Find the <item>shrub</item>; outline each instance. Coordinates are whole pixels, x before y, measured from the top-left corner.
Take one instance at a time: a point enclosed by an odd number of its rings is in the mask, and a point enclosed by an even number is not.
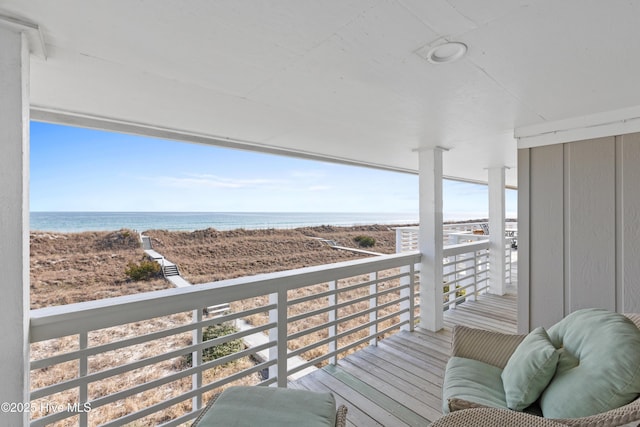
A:
[[[207,348],[202,351],[202,358],[203,362],[207,362],[213,360],[236,353],[244,349],[244,345],[241,339],[235,339],[224,343]],[[219,324],[207,327],[203,332],[203,341],[206,341],[232,334],[238,331],[232,324]],[[191,366],[192,358],[192,354],[190,353],[185,356],[185,362],[187,366]]]
[[[161,276],[161,266],[157,262],[150,260],[145,259],[138,263],[128,262],[126,270],[125,268],[125,273],[131,280],[136,281],[149,280]]]
[[[464,289],[462,289],[458,291],[455,293],[456,298],[466,295],[466,290]],[[448,284],[443,286],[443,292],[446,293],[450,291],[450,287]],[[455,289],[457,289],[461,288],[461,286],[456,284]],[[448,301],[448,297],[449,296],[445,297],[445,302]]]
[[[96,250],[108,250],[110,251],[135,249],[139,248],[141,244],[137,233],[128,229],[121,229],[121,230],[110,232],[98,238],[95,243]]]
[[[361,235],[354,237],[354,241],[361,247],[372,247],[374,246],[376,242],[374,238],[369,236]]]

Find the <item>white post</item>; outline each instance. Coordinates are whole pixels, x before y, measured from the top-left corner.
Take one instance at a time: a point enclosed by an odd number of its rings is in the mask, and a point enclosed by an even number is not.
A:
[[[473,291],[471,295],[467,292],[467,296],[466,300],[471,301],[476,301],[478,294],[478,281],[479,277],[478,258],[478,251],[474,250],[473,252],[473,256],[472,260],[473,264]]]
[[[89,401],[88,396],[88,387],[87,383],[82,383],[79,388],[79,401],[77,402],[81,407]],[[79,377],[84,379],[88,374],[88,358],[85,354],[80,357],[79,370]],[[79,335],[79,350],[85,350],[88,348],[88,332],[82,331]],[[79,426],[88,426],[88,412],[84,411],[79,413]]]
[[[0,161],[0,252],[3,268],[1,285],[3,293],[0,303],[0,335],[4,337],[3,349],[0,353],[0,375],[2,382],[0,389],[0,402],[14,402],[18,404],[29,401],[29,216],[29,97],[28,89],[29,75],[29,54],[25,36],[17,29],[0,22],[0,146],[2,153]],[[28,425],[29,415],[27,411],[20,413],[2,413],[3,425]]]
[[[335,337],[337,333],[337,327],[336,323],[337,317],[337,310],[335,307],[337,303],[337,280],[333,280],[329,282],[329,289],[332,293],[328,297],[328,306],[332,308],[328,313],[328,337],[333,338],[329,343],[329,352],[332,353],[337,350],[337,341]],[[334,366],[337,362],[337,355],[333,354],[330,358],[328,362]]]
[[[276,386],[286,388],[287,384],[288,359],[287,352],[288,347],[287,330],[287,290],[281,290],[277,292],[269,295],[269,304],[276,304],[276,308],[269,311],[269,322],[276,323],[275,327],[269,330],[269,340],[277,342],[277,346],[269,348],[269,360],[277,360],[276,364],[269,367],[269,378],[277,377]]]
[[[203,319],[203,309],[197,309],[192,311],[192,323],[199,325],[192,332],[192,340],[193,344],[200,344],[204,342],[203,330],[200,324]],[[200,390],[203,384],[202,377],[202,371],[199,371],[192,375],[192,390]],[[203,363],[203,350],[199,349],[192,353],[192,367],[200,367]],[[192,409],[195,410],[201,409],[203,405],[202,394],[200,393],[192,397]]]
[[[421,303],[420,326],[431,331],[436,331],[443,328],[443,233],[442,192],[442,148],[419,150],[419,183],[420,199],[419,203],[420,215],[419,247],[422,254],[420,272],[420,287]]]
[[[506,269],[505,250],[505,167],[488,168],[489,196],[489,228],[490,234],[489,238],[490,242],[489,269],[489,292],[493,294],[502,295],[506,294],[506,288],[505,273]]]
[[[407,322],[399,329],[403,331],[413,331],[414,325],[413,313],[414,309],[414,302],[413,304],[414,294],[413,290],[414,286],[413,270],[410,265],[400,267],[400,273],[407,276],[402,276],[400,279],[400,284],[401,288],[399,297],[407,299],[400,303],[400,311],[407,310],[407,312],[400,315],[400,322],[402,323]]]
[[[371,324],[369,328],[369,334],[370,336],[369,345],[373,346],[377,346],[378,340],[377,334],[378,332],[378,321],[377,323],[378,315],[377,311],[378,301],[378,272],[374,272],[369,274],[369,280],[373,282],[369,287],[369,293],[370,297],[369,302],[369,308],[372,309],[376,308],[376,310],[371,311],[369,314],[369,321]]]

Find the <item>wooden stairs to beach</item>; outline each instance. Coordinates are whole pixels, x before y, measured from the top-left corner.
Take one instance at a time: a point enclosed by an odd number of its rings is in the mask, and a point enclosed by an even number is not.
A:
[[[141,234],[141,238],[143,249],[144,250],[152,250],[152,246],[150,237],[142,235]]]
[[[140,237],[143,249],[146,255],[161,266],[163,277],[170,282],[176,287],[188,287],[193,285],[181,276],[179,269],[177,265],[167,260],[164,256],[153,250],[150,237],[141,234]],[[229,304],[227,303],[206,307],[205,310],[209,315],[220,316],[229,311]]]
[[[163,273],[164,277],[176,276],[180,276],[180,273],[176,264],[165,264],[163,267]]]

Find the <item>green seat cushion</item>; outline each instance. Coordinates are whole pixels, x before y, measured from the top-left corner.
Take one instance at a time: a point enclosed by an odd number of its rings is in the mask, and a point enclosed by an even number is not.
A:
[[[502,369],[476,360],[457,357],[450,358],[445,371],[445,375],[443,387],[443,413],[449,413],[448,400],[452,398],[460,399],[486,406],[500,408],[507,408],[501,375]]]
[[[503,383],[507,405],[511,410],[521,411],[528,407],[536,401],[554,376],[558,364],[559,352],[550,341],[547,333],[544,328],[539,327],[527,335],[517,348],[508,361],[501,375]]]
[[[325,393],[270,387],[246,386],[230,387],[222,393],[198,423],[198,427],[216,426],[235,427],[298,427],[302,425],[312,427],[335,427],[336,407],[335,400],[331,393]]]
[[[631,402],[640,394],[640,331],[631,320],[620,314],[601,309],[585,309],[574,312],[548,330],[549,338],[556,348],[562,348],[555,376],[541,396],[540,405],[544,416],[550,418],[573,418],[589,416],[617,408]]]

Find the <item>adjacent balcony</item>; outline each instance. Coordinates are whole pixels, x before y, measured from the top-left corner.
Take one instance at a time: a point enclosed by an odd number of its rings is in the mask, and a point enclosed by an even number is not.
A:
[[[515,268],[509,268],[510,291],[502,297],[487,294],[488,242],[482,240],[446,246],[443,268],[442,301],[446,328],[434,334],[419,328],[420,307],[420,254],[412,251],[346,262],[103,300],[32,310],[30,323],[32,426],[57,425],[147,425],[180,426],[191,421],[214,393],[236,383],[332,391],[339,402],[348,405],[350,425],[421,425],[440,416],[440,387],[449,350],[452,325],[457,323],[510,332],[516,331]],[[219,313],[207,308],[229,303],[229,312]],[[515,261],[516,254],[506,246],[505,256]],[[225,331],[213,336],[208,332],[221,329]]]

